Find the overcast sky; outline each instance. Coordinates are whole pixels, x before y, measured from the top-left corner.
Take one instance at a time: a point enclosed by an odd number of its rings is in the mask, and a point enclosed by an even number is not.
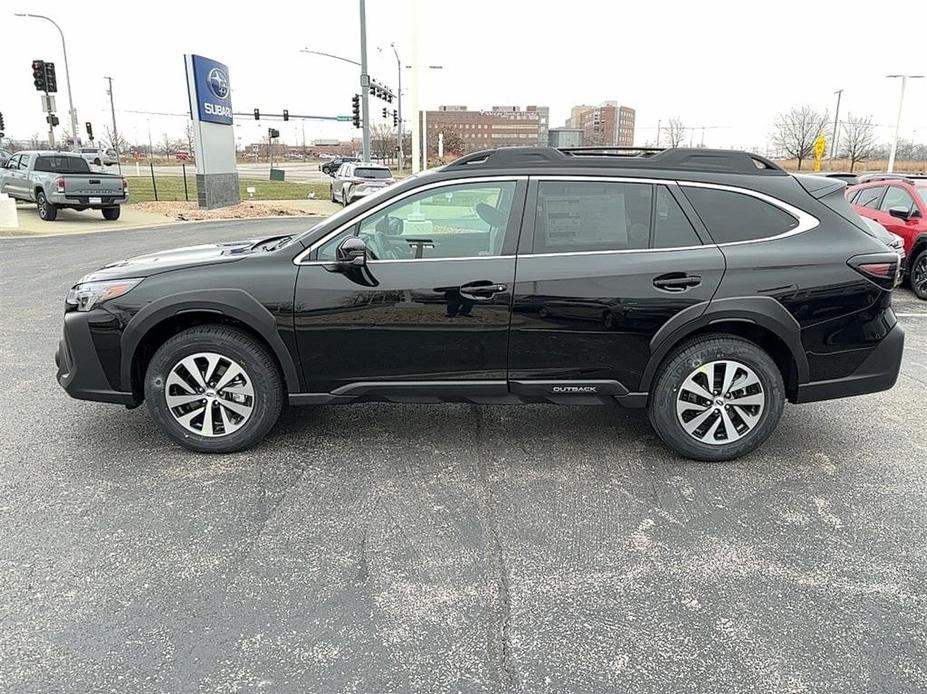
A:
[[[805,103],[834,114],[835,89],[845,89],[840,114],[872,114],[881,140],[890,138],[898,103],[899,81],[884,78],[888,73],[927,73],[927,0],[901,0],[888,4],[828,0],[729,2],[483,0],[420,0],[419,41],[421,63],[444,65],[444,70],[422,73],[422,105],[463,104],[474,110],[499,105],[549,105],[552,126],[561,126],[573,104],[616,100],[637,109],[637,144],[654,140],[658,120],[679,116],[706,145],[765,149],[776,112]],[[191,51],[228,64],[235,112],[269,111],[325,115],[349,114],[352,95],[358,90],[358,70],[352,65],[298,52],[303,47],[359,58],[358,3],[354,0],[233,2],[110,2],[99,6],[63,0],[2,0],[0,14],[4,48],[0,54],[0,109],[5,115],[7,136],[25,138],[47,131],[38,94],[32,84],[30,64],[35,57],[55,62],[58,69],[58,112],[63,127],[67,122],[67,97],[59,37],[51,23],[12,16],[17,11],[47,14],[65,30],[79,122],[92,121],[98,135],[110,121],[104,75],[113,76],[118,129],[132,142],[147,141],[149,125],[154,141],[183,134],[185,118],[132,112],[183,113],[188,109],[182,55]],[[397,66],[389,44],[395,42],[405,63],[409,61],[411,43],[410,0],[367,0],[368,48],[371,76],[396,88]],[[927,142],[927,81],[909,81],[901,136]],[[357,133],[350,125],[306,121],[305,138],[347,138]],[[235,128],[242,144],[258,140],[270,123],[239,116]],[[302,142],[303,124],[278,125],[285,142]],[[377,119],[384,103],[370,100]],[[411,78],[405,70],[403,86],[407,97]]]

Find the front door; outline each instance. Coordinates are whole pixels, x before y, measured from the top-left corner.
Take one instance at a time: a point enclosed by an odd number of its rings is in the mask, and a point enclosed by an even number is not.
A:
[[[519,249],[510,344],[509,373],[513,393],[529,395],[585,394],[612,395],[636,392],[651,352],[650,340],[670,318],[689,307],[709,300],[720,283],[724,267],[723,255],[715,245],[705,245],[681,207],[687,204],[674,184],[619,180],[545,177],[531,184],[524,229]]]
[[[362,395],[427,395],[431,392],[471,394],[505,394],[507,344],[517,239],[527,182],[513,178],[440,182],[369,210],[321,241],[300,263],[295,296],[295,324],[303,372],[311,392]],[[365,240],[368,251],[366,266],[358,267],[337,264],[337,248],[352,235]],[[464,382],[456,392],[451,382]]]

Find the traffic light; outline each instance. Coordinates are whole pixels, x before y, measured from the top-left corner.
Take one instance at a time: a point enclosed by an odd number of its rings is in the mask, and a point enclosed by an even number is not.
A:
[[[393,110],[392,114],[393,118],[393,125],[394,127],[398,127],[399,121],[398,116],[398,112],[397,110]]]
[[[385,120],[387,117],[387,108],[385,107],[383,107],[382,112],[382,116]]]
[[[41,91],[47,91],[45,64],[43,60],[32,60],[32,73],[36,90]]]
[[[274,128],[268,128],[268,132],[269,138],[273,139],[279,137],[279,130]]]
[[[355,94],[352,99],[352,112],[353,116],[352,121],[355,128],[361,128],[360,100],[360,95]]]
[[[283,119],[284,121],[288,121],[289,119],[289,114],[288,109],[283,109]]]
[[[0,112],[0,138],[4,137],[5,124],[2,112]]]
[[[57,84],[55,67],[54,63],[48,62],[44,64],[45,74],[46,91],[49,93],[57,93]]]
[[[91,143],[94,139],[93,131],[91,122],[86,122],[85,124],[86,132]]]
[[[256,120],[260,120],[260,112],[258,108],[253,109],[254,119]]]
[[[49,114],[45,117],[47,122],[52,127],[58,126],[60,122],[58,118],[55,114]]]

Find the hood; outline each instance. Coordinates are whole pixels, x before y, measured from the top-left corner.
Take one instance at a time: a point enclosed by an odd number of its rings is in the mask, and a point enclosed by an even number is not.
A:
[[[81,282],[98,281],[112,279],[145,277],[163,272],[199,265],[205,265],[223,262],[233,262],[255,253],[261,242],[257,240],[245,240],[241,241],[199,245],[167,250],[133,257],[108,264],[82,278]]]

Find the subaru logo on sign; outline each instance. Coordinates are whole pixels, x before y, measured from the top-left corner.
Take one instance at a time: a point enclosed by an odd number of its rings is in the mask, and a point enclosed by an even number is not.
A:
[[[219,68],[214,68],[209,71],[207,78],[207,84],[211,92],[219,99],[226,99],[229,93],[229,85],[228,80],[224,72]]]

